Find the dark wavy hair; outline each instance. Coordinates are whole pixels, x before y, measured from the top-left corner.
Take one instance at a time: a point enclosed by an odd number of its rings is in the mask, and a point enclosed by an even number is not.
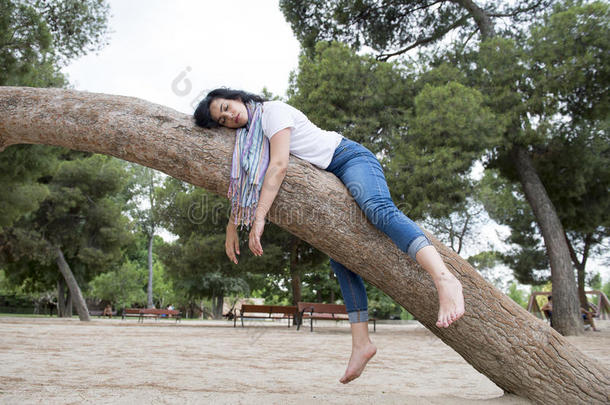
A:
[[[200,102],[194,113],[194,118],[197,125],[206,128],[215,128],[220,126],[217,122],[212,119],[210,112],[210,105],[214,99],[219,98],[234,100],[240,100],[245,104],[251,101],[258,102],[264,102],[265,100],[261,97],[257,95],[240,90],[234,90],[227,88],[219,88],[209,92],[205,98]]]

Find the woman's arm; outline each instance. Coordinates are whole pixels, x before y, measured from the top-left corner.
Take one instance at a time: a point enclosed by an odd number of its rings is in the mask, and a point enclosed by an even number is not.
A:
[[[263,254],[263,250],[260,241],[264,228],[265,218],[272,204],[275,199],[285,176],[289,160],[289,153],[290,139],[291,131],[289,127],[279,131],[271,137],[270,144],[270,161],[265,176],[257,208],[255,212],[255,216],[249,236],[249,245],[250,249],[255,255],[259,256]]]

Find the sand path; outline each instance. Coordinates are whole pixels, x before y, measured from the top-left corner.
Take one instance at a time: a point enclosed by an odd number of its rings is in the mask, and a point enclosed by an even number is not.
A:
[[[282,323],[255,322],[244,328],[232,328],[232,323],[221,321],[185,321],[177,325],[172,321],[146,321],[143,325],[134,320],[97,320],[85,324],[74,319],[0,317],[0,403],[5,404],[200,404],[283,404],[288,403],[375,404],[471,404],[528,404],[526,400],[509,395],[503,396],[502,390],[470,366],[455,352],[418,323],[403,325],[378,325],[377,333],[371,335],[379,351],[359,379],[345,386],[339,383],[350,354],[350,337],[348,324],[320,323],[311,334],[307,328],[298,332]],[[606,364],[610,363],[610,320],[600,324],[604,330],[600,333],[587,332],[584,336],[569,339],[583,351]]]

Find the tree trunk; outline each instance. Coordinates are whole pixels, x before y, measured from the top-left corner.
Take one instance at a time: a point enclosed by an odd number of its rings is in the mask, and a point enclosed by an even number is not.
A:
[[[298,302],[302,301],[301,282],[300,273],[298,269],[298,247],[300,242],[300,238],[293,237],[291,241],[290,270],[292,293],[292,303],[296,306]]]
[[[568,246],[571,259],[573,264],[577,271],[577,275],[578,295],[580,306],[587,310],[591,310],[586,296],[585,289],[585,277],[586,273],[585,271],[588,254],[593,236],[590,233],[585,235],[583,254],[582,261],[579,261],[575,251],[566,234],[566,242]]]
[[[65,315],[66,301],[65,294],[66,296],[65,287],[65,282],[62,277],[61,279],[58,279],[57,284],[57,309],[58,317],[64,317]]]
[[[72,296],[69,289],[66,289],[67,285],[65,280],[62,276],[58,281],[58,317],[65,317],[69,318],[72,317],[73,311],[73,303]]]
[[[330,294],[330,303],[334,303],[335,301],[335,294],[334,290],[331,289]],[[333,271],[331,269],[329,272],[329,276],[331,279],[335,279],[335,276]]]
[[[148,299],[147,308],[153,308],[153,262],[152,253],[154,234],[150,234],[152,235],[148,235]]]
[[[61,273],[65,280],[70,292],[70,301],[74,300],[74,301],[80,321],[90,321],[88,309],[77,282],[60,248],[56,248],[56,255],[57,253],[56,261]],[[72,302],[70,302],[67,308],[71,315]]]
[[[214,319],[222,319],[222,314],[224,297],[222,293],[217,295],[212,296],[212,315]]]
[[[531,207],[544,239],[547,253],[550,262],[551,272],[553,303],[553,327],[563,335],[577,335],[584,332],[583,326],[580,316],[577,288],[567,242],[565,238],[565,233],[555,208],[547,194],[545,189],[535,169],[529,153],[522,146],[515,146],[513,150],[513,161],[518,172],[525,195]]]
[[[463,259],[428,234],[450,270],[462,281],[466,307],[465,316],[449,328],[441,329],[435,326],[438,309],[437,293],[429,275],[371,224],[365,218],[343,184],[333,175],[291,156],[286,177],[269,214],[270,220],[342,263],[379,288],[416,316],[421,323],[456,351],[477,370],[484,374],[505,391],[542,403],[608,403],[610,396],[609,372],[601,363],[583,354],[558,333],[519,306],[486,281]],[[169,175],[225,196],[229,181],[234,132],[227,129],[208,130],[195,127],[191,117],[168,108],[133,98],[65,90],[0,87],[0,147],[21,143],[48,144],[110,155],[158,169]]]
[[[66,292],[66,298],[64,310],[65,311],[63,316],[69,318],[71,318],[73,314],[73,298],[69,288]]]

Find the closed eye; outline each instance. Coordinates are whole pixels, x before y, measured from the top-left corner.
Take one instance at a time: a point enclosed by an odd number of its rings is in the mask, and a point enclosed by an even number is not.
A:
[[[223,104],[222,106],[221,104],[221,114],[224,108],[225,113],[228,109],[228,105],[227,104]],[[222,117],[219,119],[219,123],[224,125],[224,124],[226,120],[224,117]]]

